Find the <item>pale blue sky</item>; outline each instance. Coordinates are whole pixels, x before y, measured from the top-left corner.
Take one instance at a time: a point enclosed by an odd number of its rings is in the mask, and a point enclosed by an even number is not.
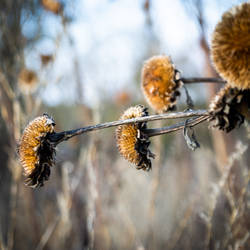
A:
[[[171,55],[173,61],[185,76],[202,74],[203,64],[203,56],[198,44],[199,40],[199,29],[193,17],[192,7],[188,12],[181,0],[152,0],[151,14],[153,22],[152,29],[156,40],[149,40],[149,35],[145,23],[145,14],[142,7],[143,0],[127,0],[78,0],[71,3],[68,9],[75,16],[75,20],[68,26],[68,33],[73,41],[73,45],[69,44],[67,37],[62,37],[58,49],[53,41],[62,31],[59,18],[45,12],[44,17],[47,36],[32,50],[27,50],[27,65],[32,68],[39,69],[38,56],[39,52],[48,53],[56,51],[56,58],[52,71],[43,73],[43,78],[49,84],[43,91],[43,98],[49,104],[57,104],[61,102],[71,103],[75,101],[75,74],[73,61],[76,55],[79,62],[80,76],[83,87],[84,100],[92,105],[98,105],[103,96],[107,96],[123,89],[133,92],[136,88],[136,83],[134,77],[135,73],[140,68],[150,46],[156,41],[156,53]],[[207,36],[209,38],[222,13],[233,5],[243,1],[222,1],[206,0],[204,4],[204,14],[206,18]],[[136,97],[140,99],[140,93]]]

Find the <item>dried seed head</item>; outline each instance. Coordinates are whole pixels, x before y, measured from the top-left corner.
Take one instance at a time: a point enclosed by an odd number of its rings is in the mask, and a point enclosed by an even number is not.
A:
[[[249,89],[250,87],[250,18],[250,2],[244,3],[231,9],[222,16],[222,20],[218,23],[213,34],[211,54],[214,65],[219,74],[226,80],[227,80],[231,87],[236,87],[240,89]]]
[[[48,139],[48,136],[54,132],[54,128],[55,124],[54,120],[46,114],[43,115],[36,118],[27,125],[22,135],[18,149],[20,160],[24,170],[24,175],[27,176],[26,184],[29,186],[36,187],[43,186],[44,181],[48,180],[50,173],[50,167],[52,167],[54,163],[55,149]]]
[[[245,118],[249,119],[250,115],[250,90],[240,90],[236,88],[232,88],[230,85],[225,85],[225,87],[221,89],[209,106],[209,111],[212,116],[210,120],[212,127],[216,127],[227,132],[229,132],[236,127],[241,125],[244,121]]]
[[[18,83],[21,91],[24,93],[30,93],[34,91],[36,89],[38,82],[37,74],[33,71],[28,69],[24,69],[20,71],[18,79]]]
[[[245,91],[241,91],[243,92],[243,96],[242,101],[241,101],[239,106],[237,107],[237,111],[238,110],[240,114],[242,114],[245,119],[249,121],[250,121],[250,90],[243,90]]]
[[[120,93],[119,91],[115,97],[115,102],[116,104],[122,106],[120,105],[125,105],[129,103],[131,99],[131,95],[126,91],[121,91]]]
[[[49,54],[41,54],[40,57],[40,61],[41,59],[42,66],[47,66],[53,59],[53,55]]]
[[[147,171],[151,169],[151,161],[149,157],[155,158],[148,148],[150,143],[150,142],[146,134],[143,133],[143,129],[146,129],[147,126],[145,122],[139,122],[134,124],[120,125],[116,130],[116,138],[118,149],[120,153],[125,159],[134,164],[135,164],[137,169],[142,169]],[[120,119],[121,120],[143,117],[148,115],[147,109],[141,105],[136,105],[138,106],[131,107],[124,112]]]
[[[61,2],[59,2],[56,0],[42,0],[42,4],[45,9],[55,14],[59,14],[62,9],[62,7],[60,3]]]
[[[159,56],[155,56],[151,58],[145,62],[142,71],[142,77],[141,75],[142,80],[141,84],[142,90],[145,96],[148,103],[156,112],[161,113],[175,108],[176,98],[181,94],[178,90],[182,83],[180,80],[180,73],[176,70],[169,57],[161,55]]]

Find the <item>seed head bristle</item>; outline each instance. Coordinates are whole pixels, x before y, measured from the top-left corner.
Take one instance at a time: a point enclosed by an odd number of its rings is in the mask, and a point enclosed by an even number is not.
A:
[[[141,75],[142,80],[141,84],[142,90],[146,99],[149,104],[157,113],[161,113],[167,111],[175,109],[176,99],[181,93],[177,90],[181,87],[182,83],[180,80],[180,74],[175,68],[171,61],[170,57],[161,55],[159,56],[154,56],[147,60],[144,64],[142,71],[142,77]]]
[[[147,171],[151,169],[151,161],[148,157],[155,157],[148,148],[150,143],[148,137],[143,133],[143,129],[146,129],[147,126],[145,122],[140,122],[138,123],[123,125],[118,126],[116,130],[116,136],[117,146],[120,153],[125,159],[134,164],[135,164],[137,169],[142,169]],[[121,116],[120,120],[130,119],[139,117],[143,117],[148,115],[147,109],[141,105],[136,105],[138,106],[131,107],[125,111],[123,115]]]
[[[228,83],[232,87],[236,87],[239,89],[250,89],[250,20],[250,3],[246,2],[234,7],[228,11],[223,14],[222,19],[216,26],[212,39],[211,51],[211,55],[213,63],[215,67],[218,72]]]
[[[26,183],[29,186],[36,187],[43,186],[44,181],[49,179],[50,171],[50,167],[52,167],[54,163],[55,149],[48,139],[48,135],[54,133],[55,124],[54,119],[45,114],[36,118],[29,123],[24,130],[19,144],[18,151],[20,159],[21,164],[24,170],[24,174],[27,178]]]

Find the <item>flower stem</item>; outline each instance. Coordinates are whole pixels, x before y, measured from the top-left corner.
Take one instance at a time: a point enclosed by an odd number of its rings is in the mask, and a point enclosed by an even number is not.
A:
[[[208,82],[213,83],[211,82],[216,83],[224,83],[225,85],[226,81],[222,80],[224,79],[218,78],[202,77],[193,77],[191,78],[180,78],[180,82],[181,81],[186,84],[195,83]]]

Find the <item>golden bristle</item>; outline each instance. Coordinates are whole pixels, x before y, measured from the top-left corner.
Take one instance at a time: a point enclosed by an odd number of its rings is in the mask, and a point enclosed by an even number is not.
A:
[[[210,122],[212,127],[216,127],[227,132],[229,132],[233,129],[239,126],[243,123],[245,118],[249,119],[250,113],[250,90],[240,90],[236,88],[232,88],[229,84],[224,86],[215,97],[210,104],[209,108],[209,112],[211,116]]]
[[[59,14],[62,8],[61,3],[56,0],[42,0],[42,4],[45,9],[55,14]]]
[[[142,90],[145,96],[148,103],[156,112],[161,113],[166,111],[171,110],[175,107],[176,101],[176,97],[180,95],[180,93],[178,90],[182,83],[179,80],[180,76],[178,71],[176,70],[169,57],[160,55],[161,56],[154,56],[145,62],[142,71],[142,80],[141,84]]]
[[[124,125],[120,125],[116,130],[116,138],[118,149],[121,155],[127,160],[137,166],[137,169],[142,169],[147,171],[151,169],[151,162],[149,157],[153,157],[153,154],[149,151],[148,147],[150,143],[146,135],[143,134],[142,130],[146,128],[146,122],[141,122],[139,123],[130,124]],[[148,115],[147,110],[144,106],[140,105],[136,105],[138,106],[128,108],[121,117],[120,120],[130,119],[139,117],[143,117]]]
[[[250,3],[248,2],[235,7],[223,14],[222,19],[217,25],[213,34],[212,43],[211,56],[212,54],[212,60],[217,71],[232,87],[236,87],[240,89],[250,89],[250,21]]]
[[[40,116],[31,121],[26,127],[22,135],[18,149],[20,160],[24,170],[24,175],[27,176],[27,184],[35,187],[43,185],[43,181],[48,179],[50,172],[50,168],[54,162],[54,154],[55,152],[53,146],[46,140],[46,136],[54,132],[54,128],[55,124],[53,119],[46,114],[42,115],[44,116]]]
[[[25,68],[20,71],[18,79],[18,83],[21,91],[23,91],[25,93],[29,93],[33,92],[36,88],[37,87],[38,79],[37,74],[33,71]]]

